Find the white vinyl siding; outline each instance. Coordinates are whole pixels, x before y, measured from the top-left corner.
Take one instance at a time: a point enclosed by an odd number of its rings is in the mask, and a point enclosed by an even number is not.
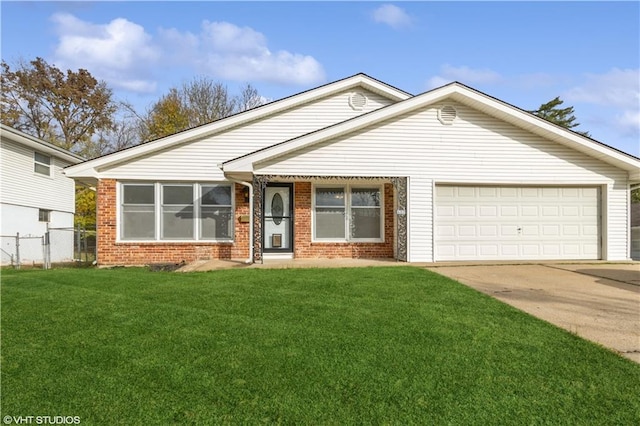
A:
[[[118,224],[120,241],[155,241],[166,242],[195,241],[228,242],[233,240],[233,184],[225,183],[171,183],[159,182],[153,183],[121,182],[118,187]]]
[[[413,176],[409,179],[407,196],[408,202],[408,232],[409,238],[408,245],[408,260],[414,262],[431,262],[433,259],[433,229],[432,225],[433,221],[433,200],[432,196],[433,188],[433,180],[420,176]]]
[[[353,91],[347,91],[280,113],[216,135],[133,160],[121,165],[117,165],[101,171],[101,177],[106,178],[129,179],[196,180],[225,179],[218,165],[223,162],[289,139],[317,130],[391,104],[393,101],[372,92],[364,91],[369,101],[363,110],[354,110],[349,104],[349,96]]]
[[[609,189],[602,200],[608,213],[607,220],[612,224],[603,236],[607,247],[606,258],[610,260],[628,259],[628,225],[618,226],[622,221],[626,221],[627,198],[627,172],[575,150],[546,139],[459,103],[447,102],[455,107],[458,115],[453,125],[442,125],[436,116],[439,105],[433,105],[375,125],[355,133],[311,146],[255,166],[258,174],[354,176],[408,176],[410,180],[409,218],[410,234],[409,261],[424,261],[430,251],[421,244],[433,244],[423,240],[427,235],[424,220],[434,221],[428,211],[428,200],[420,197],[432,197],[423,191],[428,180],[451,184],[462,183],[468,184],[573,185],[595,186],[608,185]],[[422,192],[416,192],[416,184]]]
[[[71,164],[54,156],[47,156],[50,160],[50,175],[44,175],[35,172],[35,151],[31,148],[7,139],[3,137],[0,144],[1,153],[0,158],[1,163],[0,170],[2,186],[0,193],[0,199],[3,203],[56,211],[73,213],[75,209],[75,182],[64,175],[62,169]]]

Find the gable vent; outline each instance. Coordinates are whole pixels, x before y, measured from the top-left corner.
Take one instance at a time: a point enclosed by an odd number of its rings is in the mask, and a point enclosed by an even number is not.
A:
[[[452,105],[446,105],[438,110],[438,120],[443,124],[449,125],[453,124],[453,122],[457,117],[457,111]]]
[[[349,105],[355,110],[361,110],[366,106],[367,102],[367,98],[363,93],[357,92],[356,93],[352,93],[349,97]]]

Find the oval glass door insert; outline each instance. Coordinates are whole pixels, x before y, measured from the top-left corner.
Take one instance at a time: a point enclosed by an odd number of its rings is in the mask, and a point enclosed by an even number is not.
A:
[[[282,217],[284,209],[283,199],[279,193],[275,193],[272,199],[271,206],[271,212],[275,225],[279,225],[282,221]]]

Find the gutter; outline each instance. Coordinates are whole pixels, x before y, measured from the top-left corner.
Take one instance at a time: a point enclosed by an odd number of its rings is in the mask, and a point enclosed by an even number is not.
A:
[[[245,263],[250,264],[254,263],[254,241],[253,237],[254,231],[254,200],[253,187],[252,183],[247,182],[239,180],[225,176],[229,181],[243,185],[249,189],[249,256]],[[222,165],[220,163],[219,167],[222,169]]]

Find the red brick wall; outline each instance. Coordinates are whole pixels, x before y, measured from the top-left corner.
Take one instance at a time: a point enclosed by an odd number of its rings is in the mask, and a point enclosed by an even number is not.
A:
[[[238,218],[242,215],[248,215],[249,210],[248,203],[244,201],[243,185],[235,184],[235,197],[236,209],[234,213],[235,233],[235,243],[190,242],[184,243],[150,242],[140,243],[116,242],[117,233],[116,222],[117,216],[116,179],[103,179],[99,181],[97,192],[97,258],[98,264],[103,266],[116,265],[144,265],[156,263],[169,263],[190,262],[203,259],[220,259],[247,258],[249,254],[249,223],[240,223]]]
[[[101,179],[97,189],[97,240],[98,264],[103,266],[124,265],[145,265],[157,263],[176,263],[207,259],[246,259],[249,254],[249,223],[239,223],[240,216],[249,214],[248,202],[244,201],[244,186],[235,184],[235,243],[187,242],[183,243],[157,242],[134,243],[126,242],[117,242],[116,212],[117,208],[116,187],[117,183],[115,179]],[[384,186],[384,208],[385,220],[384,227],[385,241],[381,243],[328,243],[312,242],[311,215],[311,190],[312,186],[310,182],[295,182],[294,187],[295,228],[294,233],[294,257],[299,258],[393,258],[394,210],[393,189],[391,183]]]
[[[394,229],[394,211],[393,188],[392,184],[385,184],[384,189],[384,242],[380,243],[334,243],[312,242],[311,216],[312,212],[312,184],[308,182],[295,182],[294,187],[294,207],[295,211],[294,246],[294,258],[392,258],[394,253],[393,247]]]

